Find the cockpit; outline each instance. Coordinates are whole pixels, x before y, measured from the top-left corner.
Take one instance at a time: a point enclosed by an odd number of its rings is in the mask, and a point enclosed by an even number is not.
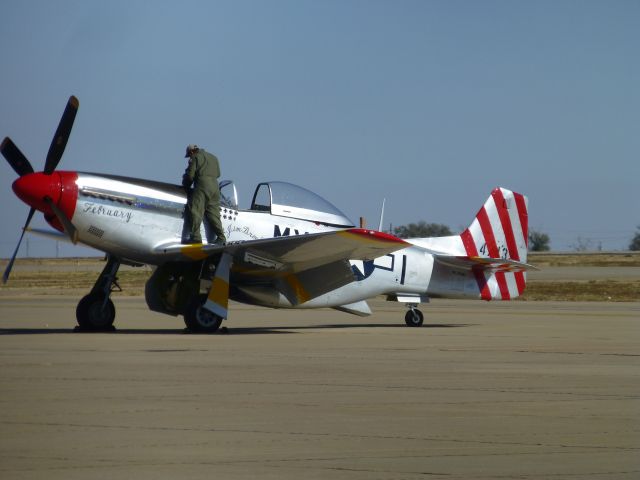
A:
[[[348,217],[332,204],[318,195],[302,187],[287,182],[273,181],[260,183],[256,188],[250,207],[250,211],[264,212],[273,215],[312,221],[338,227],[350,227],[354,225]],[[231,180],[220,181],[221,204],[231,208],[238,209],[237,192],[235,185]]]

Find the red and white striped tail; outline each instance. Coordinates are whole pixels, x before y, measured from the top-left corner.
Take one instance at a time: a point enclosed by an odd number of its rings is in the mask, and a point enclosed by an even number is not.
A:
[[[525,196],[503,188],[495,188],[471,224],[460,236],[467,254],[471,258],[483,258],[506,259],[526,263],[528,243],[528,200]],[[522,271],[516,272],[498,271],[476,268],[474,272],[482,299],[487,300],[495,299],[506,300],[518,297],[524,291],[526,283],[526,273]]]

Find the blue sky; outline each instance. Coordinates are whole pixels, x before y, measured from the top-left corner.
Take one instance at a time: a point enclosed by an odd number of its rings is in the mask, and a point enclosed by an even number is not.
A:
[[[0,137],[10,136],[38,169],[42,168],[47,150],[69,94],[78,96],[81,106],[60,169],[119,174],[177,183],[185,166],[184,147],[195,142],[219,156],[224,176],[238,185],[241,206],[247,207],[256,184],[269,179],[298,183],[329,199],[355,221],[362,215],[376,227],[382,198],[386,198],[385,227],[421,221],[444,223],[456,231],[467,226],[494,186],[508,187],[530,197],[530,227],[550,234],[552,249],[567,250],[581,242],[608,250],[625,249],[640,222],[640,94],[640,60],[640,3],[636,1],[205,1],[4,1],[0,46],[3,67],[0,77]],[[2,160],[0,257],[10,257],[28,210],[10,191],[16,173]],[[32,236],[29,255],[56,255],[54,242]],[[88,250],[61,244],[62,255],[85,255]],[[32,226],[46,226],[39,217]]]

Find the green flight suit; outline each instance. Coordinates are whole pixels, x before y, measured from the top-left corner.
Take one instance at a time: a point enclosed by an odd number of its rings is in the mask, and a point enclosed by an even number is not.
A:
[[[217,179],[220,175],[219,163],[216,156],[207,152],[203,149],[199,149],[191,154],[188,165],[183,176],[183,187],[188,190],[193,182],[194,186],[188,199],[186,212],[191,223],[189,243],[202,243],[200,228],[204,216],[217,236],[216,243],[222,243],[226,242],[220,217],[220,193]]]

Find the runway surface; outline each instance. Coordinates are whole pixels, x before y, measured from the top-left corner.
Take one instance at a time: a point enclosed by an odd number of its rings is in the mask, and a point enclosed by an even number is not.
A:
[[[373,300],[374,316],[365,319],[330,310],[278,311],[232,304],[227,334],[197,335],[183,334],[183,320],[148,312],[142,297],[115,297],[118,332],[109,334],[72,333],[77,297],[2,297],[0,305],[0,479],[58,478],[71,479],[118,478],[155,479],[161,478],[460,479],[542,478],[547,479],[640,479],[640,303],[588,303],[435,301],[423,306],[427,327],[415,329],[404,327],[402,306]]]

